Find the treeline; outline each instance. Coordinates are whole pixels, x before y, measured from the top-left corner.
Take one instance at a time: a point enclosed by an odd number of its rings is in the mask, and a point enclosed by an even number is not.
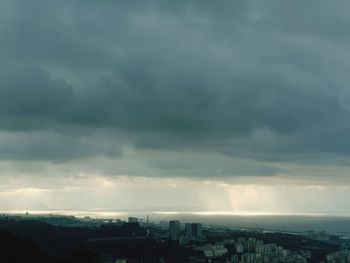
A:
[[[56,226],[34,220],[22,220],[18,221],[11,219],[0,219],[0,232],[1,236],[0,253],[0,262],[79,262],[96,262],[97,253],[87,249],[88,246],[86,240],[91,238],[116,237],[146,236],[147,232],[144,228],[140,227],[138,223],[126,223],[121,225],[111,224],[103,225],[99,227],[92,228],[86,227],[70,227]]]
[[[32,220],[16,220],[10,219],[0,219],[0,233],[2,242],[0,245],[0,263],[7,263],[27,262],[46,263],[94,263],[101,262],[101,257],[109,257],[113,258],[124,257],[134,260],[139,263],[138,259],[142,258],[144,263],[163,262],[158,260],[162,258],[167,262],[186,262],[189,257],[197,254],[191,249],[186,249],[179,246],[177,242],[159,242],[151,238],[147,238],[147,230],[136,223],[112,224],[107,224],[96,227],[68,227],[51,225],[40,221]],[[123,239],[107,239],[115,237],[131,237]],[[133,238],[135,237],[145,237],[143,238]],[[8,244],[4,247],[2,244]]]

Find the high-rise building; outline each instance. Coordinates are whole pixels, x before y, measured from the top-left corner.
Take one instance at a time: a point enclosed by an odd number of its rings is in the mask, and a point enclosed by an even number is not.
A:
[[[197,239],[202,237],[202,224],[198,223],[187,223],[185,224],[185,228],[186,236],[190,239]]]
[[[193,223],[192,226],[192,236],[196,238],[201,238],[202,236],[202,224],[198,223]]]
[[[188,238],[192,238],[192,224],[190,223],[186,223],[185,226],[185,233]]]
[[[169,222],[169,238],[172,240],[179,240],[181,226],[180,228],[180,221],[176,220],[172,220],[170,221]]]

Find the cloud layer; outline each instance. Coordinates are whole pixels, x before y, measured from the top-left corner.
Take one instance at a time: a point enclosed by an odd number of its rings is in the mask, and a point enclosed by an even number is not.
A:
[[[350,6],[347,1],[318,1],[281,3],[277,1],[223,1],[219,4],[212,1],[166,1],[162,0],[140,1],[33,1],[27,2],[12,0],[0,4],[0,156],[2,162],[13,162],[14,167],[20,162],[39,162],[41,166],[57,165],[57,174],[74,173],[87,167],[109,175],[170,176],[194,177],[281,176],[322,178],[344,181],[348,170],[350,149],[349,135],[350,130],[349,55],[350,18],[346,12]],[[316,165],[324,166],[326,172],[317,170]]]

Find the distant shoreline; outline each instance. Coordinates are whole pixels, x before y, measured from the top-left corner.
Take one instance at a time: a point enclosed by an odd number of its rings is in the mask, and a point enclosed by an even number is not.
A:
[[[112,209],[90,209],[84,210],[62,209],[55,209],[39,210],[33,209],[23,210],[5,210],[0,210],[0,214],[19,215],[23,215],[27,213],[38,215],[57,215],[72,215],[77,217],[92,216],[96,216],[99,218],[104,218],[120,216],[139,215],[148,215],[146,214],[159,215],[169,216],[176,215],[184,215],[207,216],[222,216],[245,217],[313,217],[340,218],[350,218],[350,213],[331,213],[315,212],[311,213],[301,212],[280,212],[282,213],[274,212],[248,211],[179,211],[139,210],[130,210],[122,209],[124,210]]]
[[[200,222],[206,225],[219,226],[231,228],[249,229],[286,232],[326,231],[327,233],[336,234],[350,232],[350,216],[343,214],[322,214],[318,213],[310,214],[291,213],[279,214],[273,213],[253,214],[243,214],[219,212],[173,212],[152,211],[148,212],[136,211],[88,211],[66,210],[14,210],[6,211],[2,210],[0,213],[11,216],[25,216],[28,211],[27,216],[73,216],[77,218],[81,218],[88,217],[98,219],[116,219],[127,220],[128,217],[137,217],[142,221],[146,221],[148,215],[151,221],[156,222],[166,221],[175,219],[179,220],[183,223],[190,222]]]

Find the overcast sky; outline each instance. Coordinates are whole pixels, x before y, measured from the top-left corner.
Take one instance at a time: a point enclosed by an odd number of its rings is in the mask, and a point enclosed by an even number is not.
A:
[[[350,31],[349,0],[312,0],[308,1],[250,0],[245,1],[177,0],[68,0],[2,0],[0,6],[0,208],[30,208],[34,206],[86,208],[110,207],[221,210],[237,211],[350,212],[347,201],[350,197]]]

